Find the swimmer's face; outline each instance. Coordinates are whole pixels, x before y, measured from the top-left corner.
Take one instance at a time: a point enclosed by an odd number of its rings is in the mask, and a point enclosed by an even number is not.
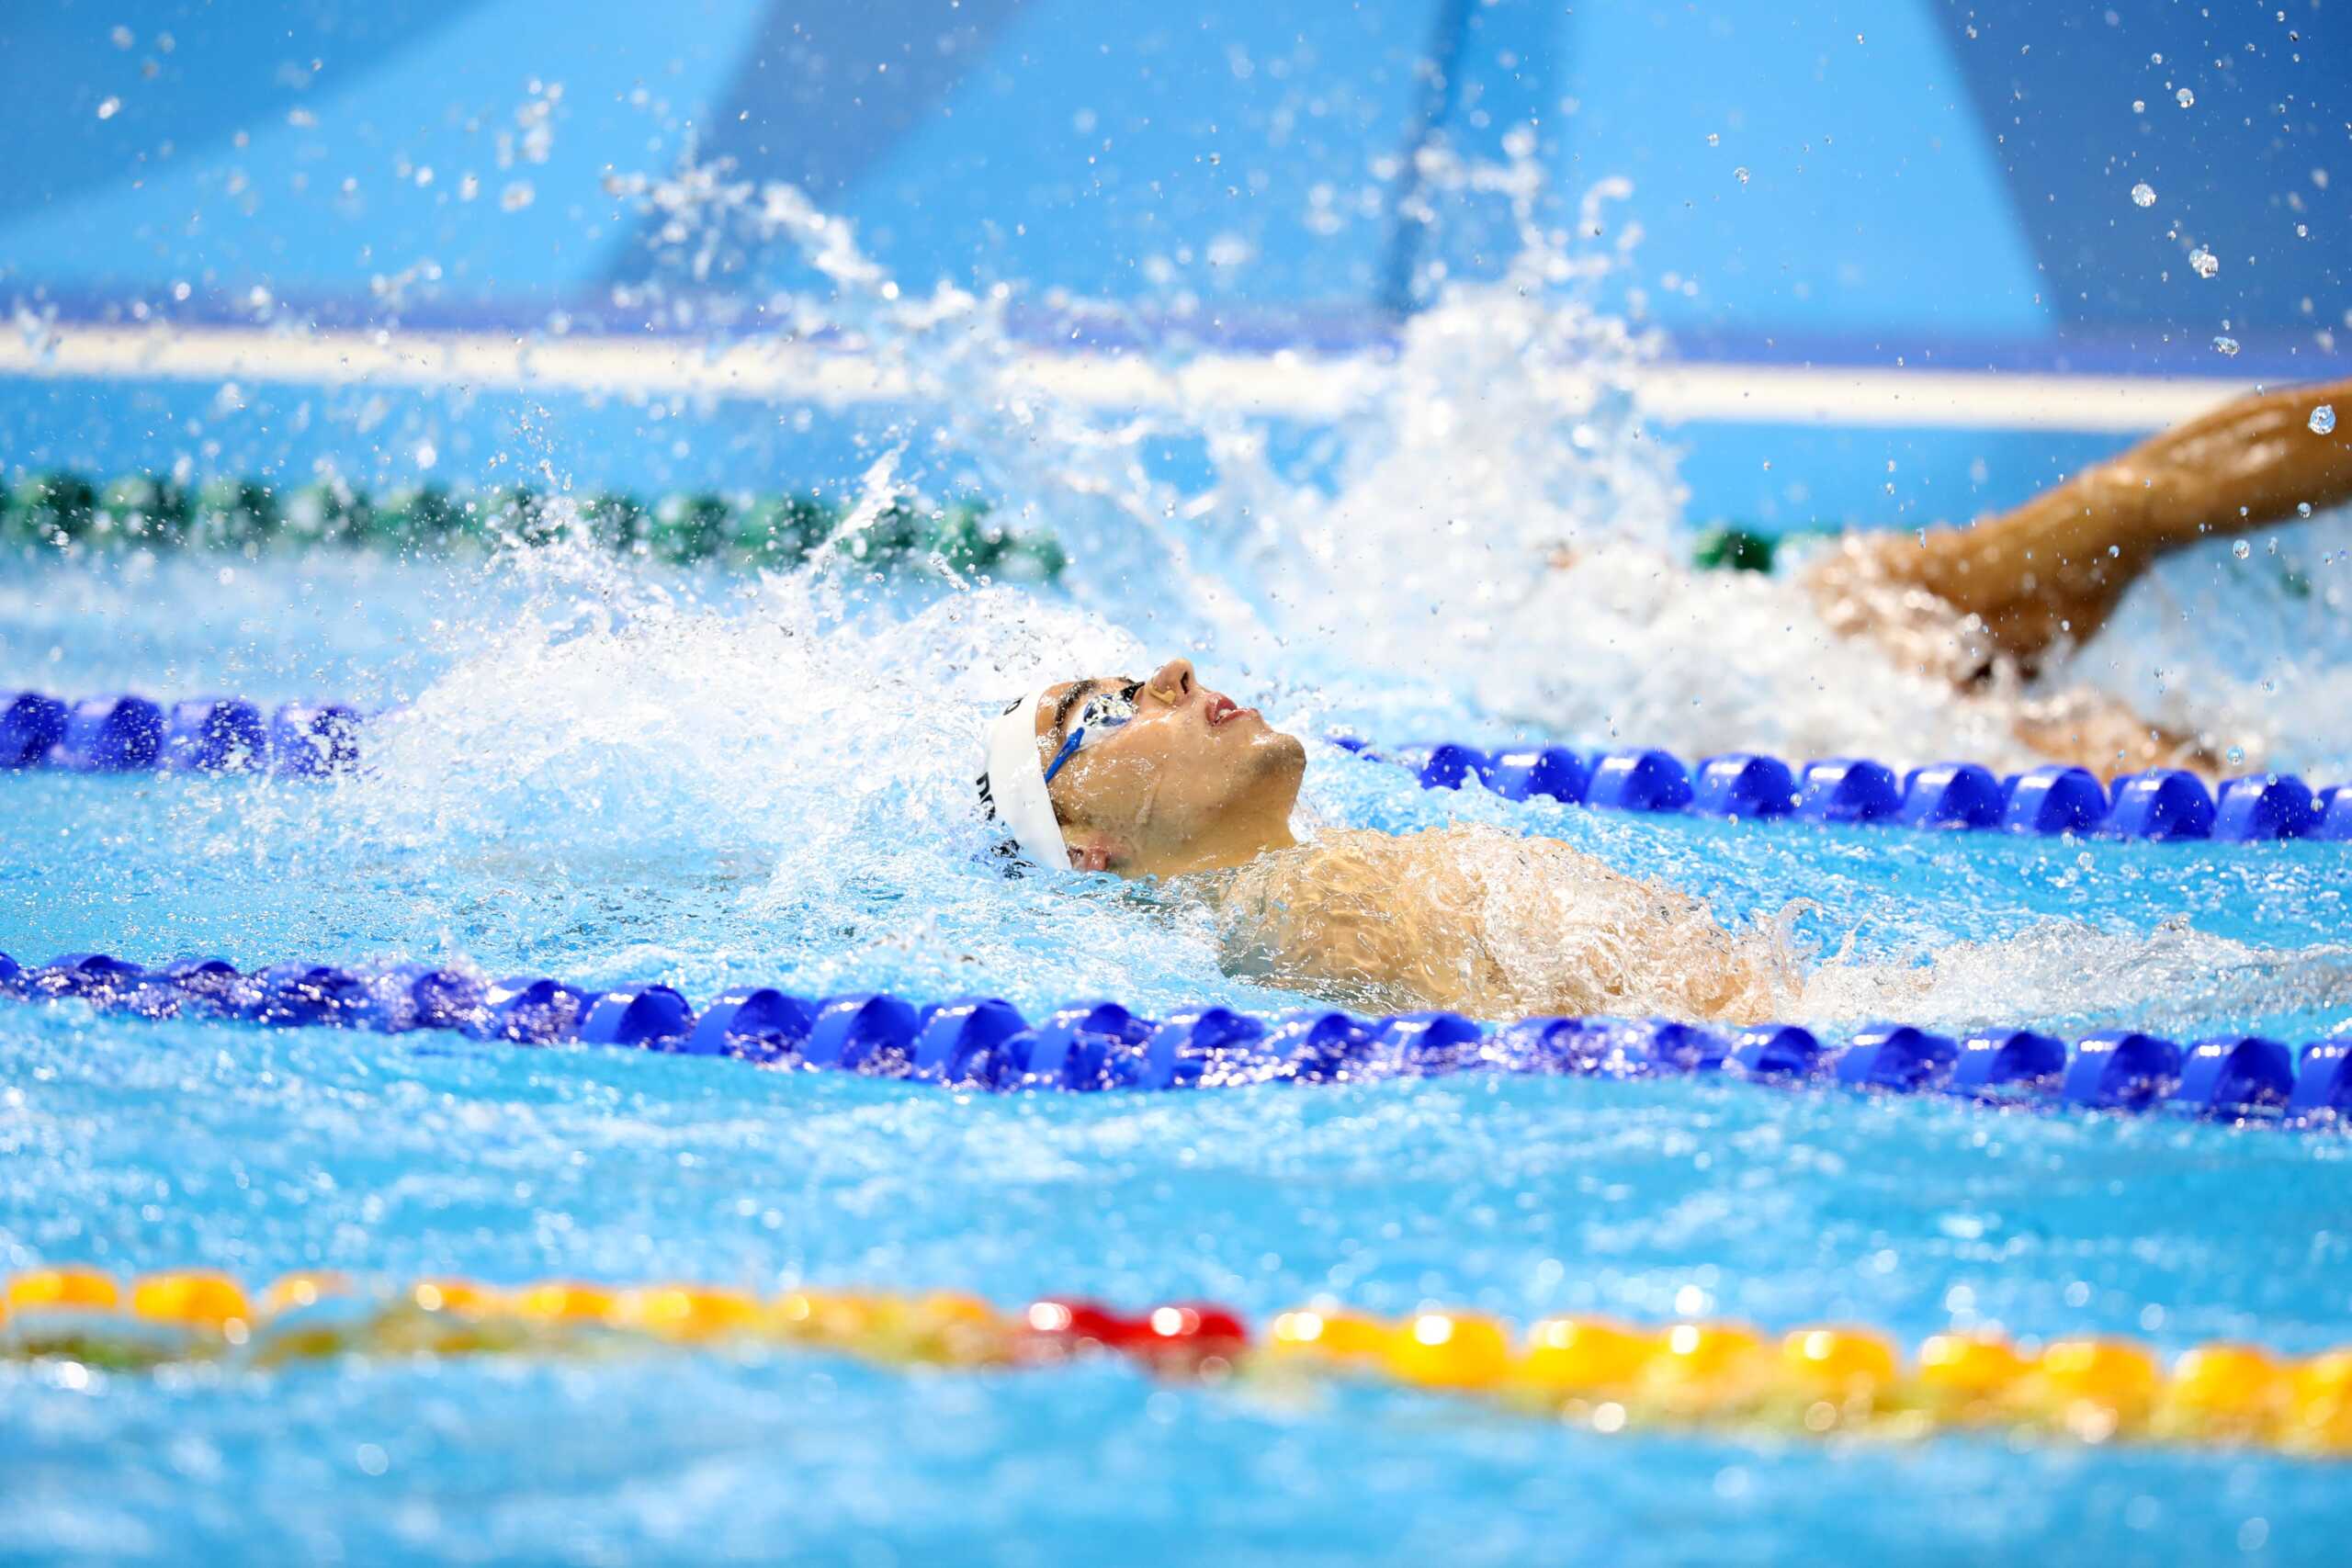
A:
[[[1189,661],[1177,658],[1143,679],[1101,677],[1050,688],[1037,705],[1040,765],[1054,757],[1094,695],[1121,696],[1133,685],[1134,717],[1069,758],[1048,788],[1071,844],[1073,862],[1136,875],[1178,871],[1229,860],[1264,823],[1286,824],[1299,788],[1306,754],[1299,739],[1272,728],[1258,712],[1199,683]]]

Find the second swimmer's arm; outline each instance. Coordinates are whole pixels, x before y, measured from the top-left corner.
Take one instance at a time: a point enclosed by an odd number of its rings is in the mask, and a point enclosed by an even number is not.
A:
[[[1834,626],[1845,608],[1865,615],[1858,573],[1932,594],[1961,615],[1975,616],[1991,646],[2030,671],[2056,642],[2085,643],[2099,629],[2128,587],[2165,554],[2207,537],[2241,534],[2352,501],[2352,419],[2326,431],[2311,428],[2311,411],[2323,404],[2352,406],[2352,380],[2248,396],[2141,443],[2008,511],[1968,525],[1871,538],[1821,562],[1814,584]]]

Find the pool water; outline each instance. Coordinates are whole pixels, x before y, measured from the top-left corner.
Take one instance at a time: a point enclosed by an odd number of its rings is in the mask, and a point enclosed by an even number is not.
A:
[[[1133,1097],[989,1097],[660,1055],[99,1017],[71,1002],[0,1014],[0,1269],[85,1260],[119,1271],[203,1263],[256,1280],[296,1266],[356,1272],[965,1288],[1009,1306],[1043,1293],[1224,1300],[1258,1320],[1317,1294],[1387,1313],[1442,1301],[1527,1319],[1555,1311],[1870,1324],[1910,1340],[1956,1323],[2318,1349],[2352,1338],[2346,1150],[2339,1138],[1694,1084],[1488,1078]],[[209,615],[152,618],[102,570],[22,566],[7,581],[19,625],[60,603],[53,646],[8,673],[54,688],[324,692],[391,705],[370,773],[329,783],[32,774],[8,780],[0,951],[359,960],[411,956],[610,984],[1001,993],[1025,1008],[1112,994],[1148,1012],[1210,1000],[1270,1011],[1285,998],[1224,977],[1199,918],[1099,889],[1059,893],[996,875],[963,800],[977,711],[1046,658],[1132,667],[1146,641],[1085,604],[1008,591],[720,580],[548,559],[403,564],[314,557],[245,562]],[[2352,1521],[2332,1467],[2236,1453],[2016,1451],[1991,1438],[1894,1450],[1576,1432],[1403,1393],[1352,1391],[1304,1405],[1171,1386],[1110,1364],[1016,1377],[901,1373],[785,1353],[67,1377],[52,1365],[0,1368],[12,1554],[126,1561],[286,1557],[968,1559],[1516,1560],[1603,1551],[1633,1562],[1905,1549],[1917,1507],[1952,1522],[1926,1557],[2013,1551],[2202,1562],[2225,1551],[2309,1561]],[[2124,844],[1646,819],[1418,786],[1409,773],[1317,745],[1307,799],[1316,818],[1402,829],[1461,819],[1560,837],[1699,893],[1728,921],[1790,917],[1810,972],[1800,1019],[1834,1032],[1868,1017],[2315,1037],[2352,1016],[2340,847]],[[1266,681],[1278,719],[1394,733],[1427,694],[1301,662]]]
[[[1204,676],[1313,741],[1309,819],[1403,831],[1459,821],[1560,839],[1697,894],[1725,921],[1782,929],[1806,976],[1790,1017],[1835,1035],[1868,1019],[2313,1039],[2352,1021],[2351,878],[2336,844],[2156,845],[1654,819],[1439,790],[1318,738],[1572,739],[2016,761],[1997,719],[1829,640],[1792,581],[1684,572],[1672,455],[1606,400],[1569,441],[1542,441],[1542,412],[1476,395],[1517,354],[1608,365],[1601,328],[1566,310],[1531,343],[1508,287],[1430,310],[1314,477],[1283,473],[1248,421],[1200,420],[1210,481],[1142,472],[1141,446],[1039,401],[1014,420],[980,321],[935,420],[956,453],[920,477],[974,476],[1073,549],[1066,591],[812,570],[738,580],[559,548],[435,561],[335,555],[111,556],[0,562],[0,687],[343,699],[379,708],[365,773],[331,782],[30,774],[0,781],[0,951],[345,962],[416,958],[588,984],[1001,994],[1028,1010],[1106,995],[1148,1014],[1210,1001],[1267,1012],[1293,999],[1225,976],[1200,912],[1114,887],[1005,880],[969,795],[982,715],[1037,682],[1193,653]],[[2352,1171],[2340,1136],[1707,1084],[1489,1077],[1138,1096],[985,1096],[679,1056],[107,1017],[68,1003],[0,1007],[0,1272],[43,1264],[476,1276],[962,1288],[1009,1307],[1043,1293],[1225,1301],[1255,1321],[1317,1294],[1385,1314],[1442,1302],[1527,1319],[1553,1312],[1863,1324],[1908,1341],[1954,1325],[2139,1335],[2165,1349],[2232,1337],[2301,1354],[2352,1341]],[[1308,1403],[1161,1384],[1108,1360],[1018,1377],[886,1371],[816,1354],[662,1354],[593,1360],[350,1361],[268,1372],[0,1365],[0,1561],[256,1561],[1393,1562],[1914,1560],[2327,1561],[2352,1525],[2352,1496],[2335,1466],[2238,1452],[2017,1447],[1994,1437],[1894,1447],[1587,1432],[1397,1392],[1347,1390]],[[2338,516],[2278,536],[2305,584],[2222,550],[2176,559],[2067,673],[2204,713],[2324,783],[2352,775],[2351,636]],[[1445,516],[1492,520],[1474,545]]]

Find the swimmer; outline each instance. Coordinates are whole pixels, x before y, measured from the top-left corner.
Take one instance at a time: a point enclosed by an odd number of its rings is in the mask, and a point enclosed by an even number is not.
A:
[[[2221,765],[2211,743],[2150,723],[2110,697],[2083,689],[2026,697],[2020,688],[2098,632],[2129,587],[2165,555],[2208,538],[2241,535],[2352,501],[2352,380],[2245,397],[2094,466],[2007,513],[1917,534],[1852,536],[1809,570],[1808,585],[1834,631],[1875,639],[1901,662],[1973,692],[2007,694],[2018,739],[2040,755],[2086,767],[2107,778],[2157,766],[2187,767],[2212,776]],[[2344,410],[2341,432],[2312,429],[2311,412],[2322,404]]]
[[[1481,1017],[1648,1013],[1728,1021],[1759,1021],[1795,1001],[1803,977],[1777,931],[1729,931],[1687,893],[1620,873],[1568,844],[1467,825],[1406,835],[1330,829],[1302,843],[1292,822],[1307,755],[1303,744],[1199,682],[1182,658],[1141,680],[1098,678],[1049,686],[1015,704],[990,725],[980,797],[1024,858],[1041,867],[1157,878],[1213,909],[1227,971],[1369,1011],[1439,1008]],[[1904,660],[1970,690],[2007,693],[2019,739],[2041,753],[2112,775],[2154,765],[2218,766],[2210,750],[2093,694],[2015,701],[2021,683],[2097,633],[2131,583],[2166,554],[2206,537],[2240,534],[2352,500],[2352,441],[2311,431],[2310,409],[2335,400],[2352,411],[2352,382],[2245,399],[2093,468],[2013,512],[1967,527],[1851,539],[1812,570],[1810,582],[1835,630],[1877,638]]]
[[[1442,1009],[1490,1019],[1533,1015],[1657,1014],[1732,1021],[1758,1021],[1792,1002],[1801,981],[1785,943],[1772,931],[1729,931],[1687,893],[1623,874],[1567,843],[1468,825],[1400,835],[1329,828],[1302,843],[1292,823],[1308,754],[1302,743],[1197,680],[1190,661],[1176,658],[1142,681],[1108,676],[1048,686],[1014,704],[990,723],[979,790],[984,807],[1033,865],[1154,879],[1213,911],[1227,971],[1368,1012]]]

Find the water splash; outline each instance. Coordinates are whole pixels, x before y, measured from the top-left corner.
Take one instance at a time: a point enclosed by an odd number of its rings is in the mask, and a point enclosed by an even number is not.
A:
[[[729,247],[784,247],[830,290],[769,310],[802,337],[829,332],[908,398],[898,433],[907,485],[973,484],[1001,499],[1024,526],[1051,526],[1071,546],[1076,601],[1137,637],[1285,692],[1323,691],[1317,716],[1379,734],[1481,723],[1592,742],[1623,739],[1701,751],[1758,746],[1807,756],[1868,750],[1899,761],[1962,755],[2009,767],[2030,761],[2002,703],[1971,699],[1830,632],[1794,568],[1773,579],[1695,573],[1687,567],[1678,453],[1643,407],[1641,389],[1667,352],[1663,335],[1623,311],[1641,235],[1611,216],[1627,186],[1606,179],[1586,193],[1571,225],[1547,223],[1544,177],[1530,161],[1480,164],[1430,153],[1427,200],[1503,209],[1515,242],[1494,276],[1435,275],[1392,348],[1317,364],[1338,400],[1314,462],[1282,459],[1283,428],[1205,378],[1188,378],[1182,343],[1127,358],[1137,402],[1114,418],[1057,395],[1010,321],[1015,288],[909,290],[864,253],[848,227],[786,186],[752,189],[698,171],[648,186],[648,199],[680,219],[670,231],[684,274],[752,265]],[[2290,728],[2267,720],[2267,673],[2245,680],[2204,676],[2186,696],[2174,662],[2152,718],[2242,738]],[[2110,634],[2100,654],[2052,676],[2132,686],[2138,660]],[[1147,451],[1197,443],[1204,471],[1186,479],[1152,471]],[[2320,739],[2318,755],[2352,748],[2350,733]]]
[[[1831,633],[1799,578],[1690,571],[1675,452],[1643,412],[1640,387],[1666,352],[1661,336],[1609,305],[1639,241],[1610,218],[1622,184],[1597,186],[1571,227],[1545,225],[1531,172],[1510,165],[1443,169],[1437,188],[1505,207],[1519,240],[1497,276],[1447,276],[1388,349],[1320,366],[1338,399],[1315,464],[1282,460],[1275,426],[1193,378],[1174,347],[1127,364],[1144,395],[1116,416],[1059,396],[1013,323],[1012,288],[909,290],[861,251],[850,228],[796,192],[690,170],[639,193],[677,220],[659,228],[675,260],[651,305],[755,350],[820,344],[903,397],[835,546],[893,501],[971,485],[1023,525],[1057,530],[1075,556],[1067,596],[954,580],[886,593],[837,547],[797,572],[734,583],[564,546],[497,557],[469,592],[436,598],[422,690],[383,729],[376,773],[323,795],[279,792],[262,808],[198,795],[179,807],[188,836],[300,876],[369,867],[457,950],[586,953],[599,978],[793,976],[812,987],[891,976],[940,995],[987,983],[1064,997],[1082,988],[1191,999],[1221,994],[1213,934],[1193,916],[1107,892],[1073,897],[1002,878],[971,805],[979,725],[993,705],[1048,678],[1141,668],[1178,648],[1201,655],[1206,674],[1307,734],[1341,724],[1386,738],[1498,729],[1674,747],[2026,761],[2003,714]],[[2123,673],[2214,623],[2228,589],[2201,555],[2164,574],[2214,599],[2133,600],[2101,649]],[[687,284],[768,249],[822,284],[743,320],[707,316]],[[2341,581],[2308,568],[2295,633],[2313,651],[2342,643]],[[1638,836],[1611,852],[1621,868],[1703,886],[1716,863]],[[1417,826],[1425,800],[1351,810],[1321,752],[1309,803],[1333,821]],[[1205,455],[1189,479],[1154,470],[1149,449],[1183,439]],[[2224,692],[2263,714],[2289,712],[2298,690]],[[1767,919],[1785,893],[1718,913]],[[1578,841],[1607,829],[1562,821],[1542,828]],[[686,906],[724,914],[693,926]]]
[[[2102,1027],[2145,1027],[2152,1016],[2183,1040],[2242,1028],[2245,1019],[2301,1019],[2314,1035],[2352,1018],[2352,948],[2332,943],[2286,950],[2262,948],[2194,930],[2186,917],[2173,916],[2144,935],[2098,930],[2075,921],[2047,921],[2012,939],[1950,942],[1914,963],[1831,961],[1807,979],[1798,1016],[1827,1027],[1849,1027],[1885,1016],[1952,1031],[2013,1025],[2022,1018],[2049,1030],[2085,1032]]]

